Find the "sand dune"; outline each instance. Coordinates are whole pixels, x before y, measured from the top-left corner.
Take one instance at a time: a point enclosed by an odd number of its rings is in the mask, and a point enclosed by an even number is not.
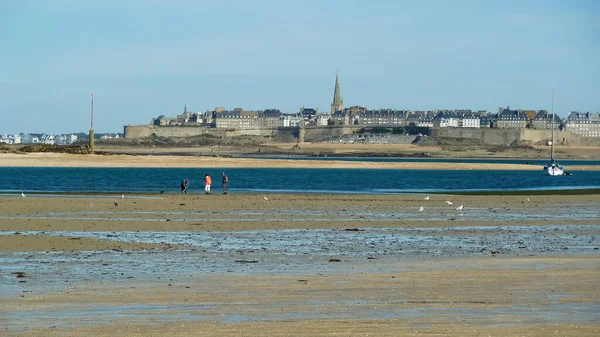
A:
[[[514,164],[462,163],[444,163],[423,161],[417,162],[362,162],[315,160],[308,161],[304,160],[278,159],[236,158],[182,156],[143,156],[121,155],[79,155],[48,153],[32,153],[30,154],[0,154],[0,166],[9,167],[147,167],[151,168],[158,167],[200,167],[223,168],[358,168],[381,169],[434,169],[483,170],[542,170],[541,166]],[[600,170],[600,166],[569,166],[568,171],[587,170]]]

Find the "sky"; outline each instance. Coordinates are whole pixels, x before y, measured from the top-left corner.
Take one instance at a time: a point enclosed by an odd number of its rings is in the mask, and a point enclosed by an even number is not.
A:
[[[345,106],[360,105],[373,109],[384,108],[420,110],[447,109],[465,109],[497,111],[499,107],[552,110],[552,89],[556,90],[555,111],[565,118],[571,110],[599,112],[600,105],[600,2],[593,0],[488,0],[425,0],[421,1],[385,0],[189,0],[0,0],[0,134],[27,132],[64,133],[86,131],[90,128],[90,97],[94,93],[94,128],[96,132],[122,132],[124,125],[148,124],[153,116],[182,114],[185,103],[191,111],[207,111],[217,107],[255,109],[276,108],[288,113],[297,112],[303,106],[329,112],[337,71]]]

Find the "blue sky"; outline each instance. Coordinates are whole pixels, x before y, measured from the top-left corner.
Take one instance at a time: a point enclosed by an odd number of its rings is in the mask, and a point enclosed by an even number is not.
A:
[[[37,132],[63,133],[89,130],[89,93],[95,93],[95,132],[121,132],[124,124],[147,124],[153,116],[181,114],[185,102],[192,111],[204,111],[216,107],[255,109],[278,108],[285,112],[297,112],[302,105],[327,111],[332,100],[335,74],[338,69],[345,106],[360,105],[371,108],[424,109],[484,109],[495,112],[499,106],[528,109],[550,109],[552,88],[556,89],[556,112],[565,117],[572,110],[600,112],[600,2],[592,0],[518,0],[490,1],[458,0],[453,1],[349,0],[224,0],[220,1],[148,0],[52,0],[0,0],[0,133]]]

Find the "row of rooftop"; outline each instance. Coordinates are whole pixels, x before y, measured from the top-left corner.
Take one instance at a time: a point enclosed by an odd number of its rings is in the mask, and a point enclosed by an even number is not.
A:
[[[78,136],[74,134],[43,134],[38,136],[30,134],[15,134],[13,135],[0,135],[0,143],[11,144],[39,144],[62,145],[69,145],[78,140]]]
[[[70,145],[76,142],[80,137],[76,134],[10,134],[4,135],[0,134],[0,143],[12,145],[13,144],[39,144],[62,145]],[[107,134],[97,135],[100,137],[94,137],[97,139],[105,139],[122,138],[122,135],[116,133],[112,134],[108,133]]]
[[[214,111],[198,112],[189,112],[186,105],[183,113],[173,118],[162,115],[151,120],[151,124],[157,126],[200,126],[224,129],[247,129],[314,126],[345,126],[356,125],[368,127],[399,127],[409,125],[434,128],[454,127],[459,128],[523,128],[550,129],[553,124],[558,128],[577,133],[585,137],[600,137],[600,117],[598,113],[587,113],[573,112],[564,120],[560,120],[557,115],[553,117],[545,110],[512,110],[508,107],[499,109],[495,114],[480,110],[445,110],[419,111],[388,109],[371,110],[361,106],[352,106],[344,109],[343,98],[341,94],[339,77],[336,73],[334,93],[330,111],[321,113],[316,109],[302,107],[298,113],[283,113],[278,109],[256,110],[247,111],[240,108],[229,110],[218,106]]]
[[[450,127],[461,128],[496,128],[503,129],[524,128],[541,129],[546,130],[552,128],[552,114],[545,110],[529,110],[505,108],[499,108],[497,113],[493,113],[483,110],[471,110],[467,109],[419,111],[388,109],[371,110],[359,105],[332,112],[320,113],[318,109],[302,108],[296,113],[283,113],[278,109],[256,110],[244,110],[240,108],[229,110],[219,107],[211,111],[201,112],[191,112],[184,108],[184,113],[173,118],[162,115],[151,120],[151,124],[157,126],[199,126],[223,129],[251,129],[308,126],[346,126],[355,125],[369,127],[398,127],[412,125],[421,127],[440,128]],[[556,129],[567,130],[585,137],[600,137],[600,113],[589,113],[571,112],[566,119],[561,119],[558,115],[554,115],[554,124]]]

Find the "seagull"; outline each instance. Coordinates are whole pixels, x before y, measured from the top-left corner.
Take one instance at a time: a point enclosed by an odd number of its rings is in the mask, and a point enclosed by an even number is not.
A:
[[[527,198],[528,203],[530,200],[530,198]]]
[[[114,201],[114,205],[115,207],[118,206],[118,203],[116,199]]]
[[[423,212],[424,208],[425,207],[421,206],[420,205],[419,212]]]
[[[264,199],[264,200],[268,201],[269,199],[267,197],[263,197]]]
[[[22,191],[21,195],[24,199],[26,196]]]
[[[124,199],[125,197],[124,193],[123,195],[122,193],[121,199]]]
[[[463,210],[464,206],[463,208],[463,205],[461,205],[457,207],[456,210],[458,211]]]
[[[445,203],[449,205],[453,205],[453,203],[449,201],[445,201]]]
[[[425,201],[426,199],[426,201],[430,199],[429,195],[428,197],[427,195],[424,199]]]

